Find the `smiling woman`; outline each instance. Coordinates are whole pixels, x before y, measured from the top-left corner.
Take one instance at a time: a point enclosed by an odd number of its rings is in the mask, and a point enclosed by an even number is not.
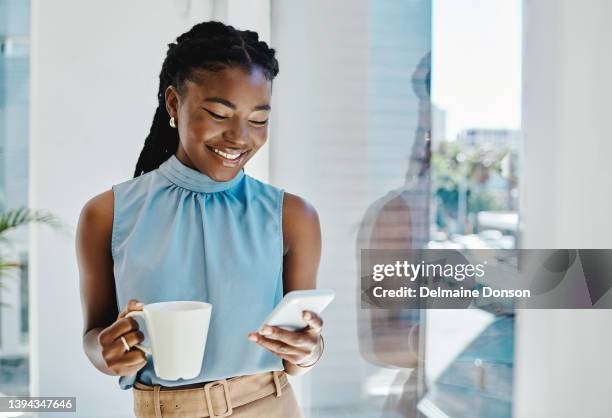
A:
[[[177,158],[189,167],[197,169],[219,182],[233,178],[241,166],[245,164],[266,141],[268,133],[268,126],[267,122],[270,110],[271,84],[262,70],[256,67],[249,71],[239,68],[229,68],[220,72],[201,70],[194,76],[195,81],[187,80],[180,92],[172,85],[165,91],[165,99],[168,113],[177,126],[181,144],[177,153]]]
[[[286,292],[315,288],[321,249],[320,227],[316,211],[303,199],[246,175],[243,167],[267,140],[271,105],[272,81],[279,71],[274,51],[252,31],[241,31],[216,21],[198,24],[170,44],[160,74],[158,105],[151,128],[137,163],[134,177],[91,199],[82,210],[77,236],[77,247],[84,318],[83,348],[93,364],[102,372],[119,377],[120,388],[134,390],[134,411],[137,417],[205,416],[262,417],[303,417],[285,374],[299,375],[311,369],[322,354],[322,319],[313,312],[303,312],[307,327],[286,333],[275,327],[258,328]],[[177,300],[205,301],[213,305],[201,372],[193,379],[165,380],[155,374],[154,357],[148,357],[136,346],[145,339],[137,321],[125,315],[150,303]]]

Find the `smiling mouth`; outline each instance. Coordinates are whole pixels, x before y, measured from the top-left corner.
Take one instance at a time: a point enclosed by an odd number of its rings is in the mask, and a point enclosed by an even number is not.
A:
[[[244,155],[247,154],[248,150],[237,150],[226,148],[217,148],[207,145],[207,148],[221,158],[224,163],[228,163],[232,165],[239,163]]]

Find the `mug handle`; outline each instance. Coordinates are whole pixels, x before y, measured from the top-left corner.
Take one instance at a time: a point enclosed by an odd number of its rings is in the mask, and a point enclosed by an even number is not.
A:
[[[152,352],[150,347],[145,346],[141,344],[136,344],[132,347],[134,347],[141,350],[142,351],[147,354],[152,355]],[[126,314],[125,317],[132,317],[137,316],[142,318],[146,321],[144,315],[142,311],[131,311]]]

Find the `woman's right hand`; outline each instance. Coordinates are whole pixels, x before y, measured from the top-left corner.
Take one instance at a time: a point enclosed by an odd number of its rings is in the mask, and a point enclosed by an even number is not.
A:
[[[125,347],[120,337],[123,336],[130,347],[142,342],[144,339],[144,334],[139,330],[139,326],[137,321],[130,317],[126,318],[127,313],[133,311],[142,311],[143,304],[132,298],[123,310],[119,313],[116,321],[106,328],[101,331],[98,336],[98,343],[101,349],[102,356],[109,370],[119,376],[124,376],[133,375],[146,365],[147,361],[145,353],[138,349],[126,351]]]

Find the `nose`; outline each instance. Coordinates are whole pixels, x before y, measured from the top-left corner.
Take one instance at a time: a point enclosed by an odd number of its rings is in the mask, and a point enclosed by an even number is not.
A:
[[[240,146],[244,146],[248,143],[249,133],[248,123],[240,119],[236,118],[231,125],[229,130],[225,132],[225,139]]]

